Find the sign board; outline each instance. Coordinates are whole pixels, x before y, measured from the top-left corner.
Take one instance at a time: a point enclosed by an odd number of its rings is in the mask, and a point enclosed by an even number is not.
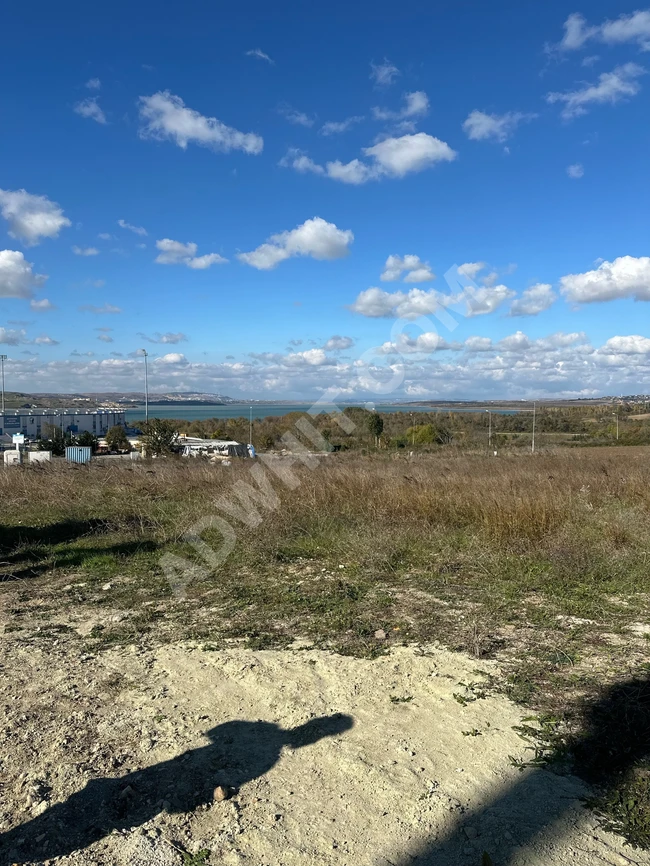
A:
[[[20,429],[21,425],[20,420],[20,416],[8,416],[4,415],[4,425],[5,429]]]
[[[13,444],[16,446],[20,445],[24,445],[25,441],[25,435],[21,433],[14,433],[12,437]]]

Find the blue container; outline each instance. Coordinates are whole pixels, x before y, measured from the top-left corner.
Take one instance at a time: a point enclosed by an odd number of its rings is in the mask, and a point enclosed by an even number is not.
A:
[[[90,446],[68,446],[65,450],[65,458],[68,462],[80,464],[86,464],[90,462],[92,454],[92,450]]]

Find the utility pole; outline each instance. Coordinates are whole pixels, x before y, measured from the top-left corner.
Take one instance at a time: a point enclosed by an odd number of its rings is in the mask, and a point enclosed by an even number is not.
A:
[[[252,414],[253,408],[251,405],[249,408],[249,445],[252,445]]]
[[[145,386],[145,420],[148,421],[149,420],[148,409],[148,365],[147,361],[148,357],[148,352],[144,349],[140,349],[144,357]]]
[[[616,440],[619,441],[619,417],[618,413],[611,413],[615,416],[616,420]]]
[[[1,386],[2,397],[1,406],[3,418],[3,427],[4,425],[5,403],[5,382],[4,363],[9,357],[5,354],[0,354],[1,376]]]
[[[492,427],[491,410],[489,409],[484,410],[488,413],[489,420],[488,443],[489,448],[491,451],[492,443]]]
[[[533,454],[535,451],[535,437],[536,415],[536,402],[534,402],[533,411],[532,435],[532,448],[531,450]]]
[[[410,414],[412,433],[412,447],[414,447],[415,432],[414,423],[414,417],[412,411]]]

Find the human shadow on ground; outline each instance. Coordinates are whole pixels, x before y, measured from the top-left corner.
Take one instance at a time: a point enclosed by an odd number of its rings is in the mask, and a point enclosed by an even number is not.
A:
[[[391,856],[379,862],[393,866],[479,866],[481,862],[501,866],[507,866],[515,859],[519,862],[527,846],[534,842],[538,848],[560,841],[553,825],[586,794],[584,782],[603,800],[620,798],[623,787],[632,780],[647,776],[650,756],[650,678],[632,678],[607,688],[595,702],[580,707],[581,731],[568,746],[572,774],[555,774],[543,769],[527,770],[516,783],[476,810],[468,812],[446,833],[434,841],[402,855],[398,860]]]
[[[0,836],[0,866],[58,858],[83,848],[104,837],[114,830],[139,826],[162,812],[185,813],[212,802],[215,786],[224,785],[235,789],[266,774],[278,761],[284,748],[297,749],[314,744],[323,738],[341,734],[353,727],[353,718],[347,715],[337,714],[327,717],[315,718],[300,726],[287,730],[268,722],[231,721],[212,728],[207,734],[211,741],[209,745],[189,751],[168,761],[120,777],[94,779],[63,803],[53,805],[42,814]]]
[[[0,584],[15,581],[33,579],[56,568],[62,571],[82,567],[94,557],[107,556],[118,558],[132,557],[139,554],[155,552],[160,548],[159,543],[149,540],[139,540],[128,542],[120,542],[104,546],[82,547],[71,547],[54,551],[47,547],[32,547],[0,557]],[[100,535],[97,541],[101,541]]]

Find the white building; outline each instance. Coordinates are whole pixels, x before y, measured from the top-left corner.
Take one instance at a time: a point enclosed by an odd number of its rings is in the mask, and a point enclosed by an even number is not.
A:
[[[104,435],[110,428],[117,425],[125,426],[125,410],[104,409],[94,410],[23,410],[0,414],[0,436],[11,436],[15,433],[22,433],[30,439],[47,438],[49,430],[53,427],[61,430],[63,434],[89,432],[99,437]]]

